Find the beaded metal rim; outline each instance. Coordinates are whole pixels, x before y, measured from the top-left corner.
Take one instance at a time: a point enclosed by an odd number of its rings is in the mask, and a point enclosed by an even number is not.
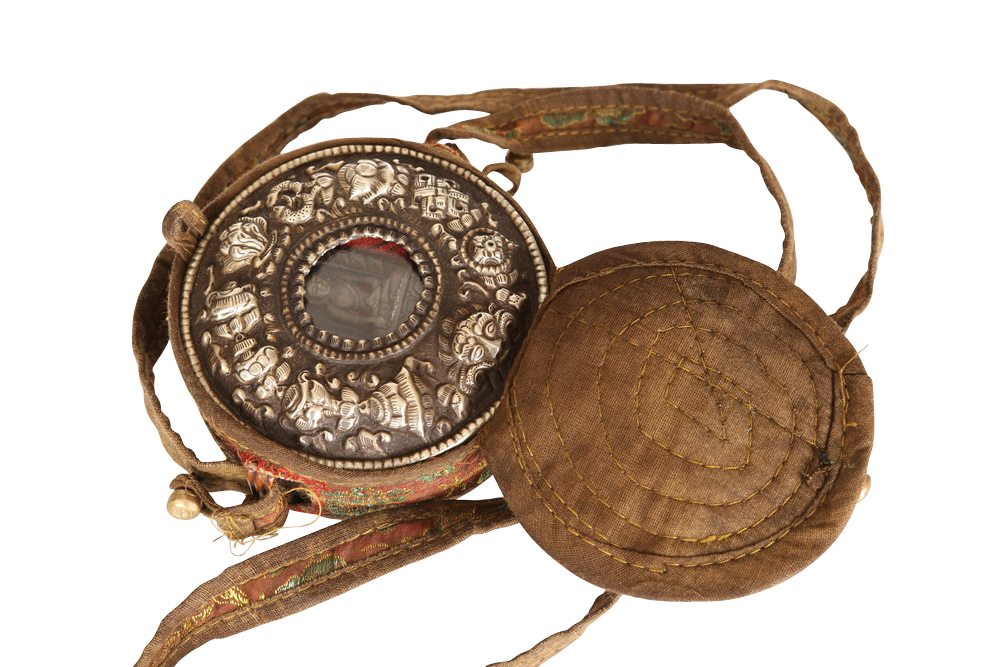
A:
[[[334,229],[321,228],[304,239],[290,258],[281,281],[282,298],[281,303],[284,323],[302,344],[320,355],[340,359],[366,358],[376,353],[389,354],[401,349],[425,331],[440,309],[440,261],[426,240],[419,238],[409,229],[403,231],[398,223],[386,218],[365,216],[352,224]],[[362,340],[346,339],[316,327],[305,307],[305,281],[311,270],[324,255],[335,248],[356,239],[377,238],[398,244],[406,250],[422,279],[423,290],[412,314],[400,327],[384,335]]]
[[[480,195],[485,195],[489,203],[497,205],[517,231],[533,266],[533,279],[539,305],[546,299],[549,287],[544,255],[530,227],[505,193],[488,180],[466,167],[441,157],[402,145],[390,144],[345,143],[329,145],[323,149],[303,154],[279,165],[265,173],[235,195],[214,219],[200,239],[185,272],[180,297],[180,313],[181,341],[195,376],[216,405],[238,421],[243,421],[219,396],[209,379],[196,350],[191,324],[192,316],[191,296],[200,265],[205,256],[208,239],[214,237],[223,221],[249,197],[278,176],[306,163],[327,158],[344,157],[367,153],[412,158],[441,167],[472,184]],[[427,459],[464,443],[489,420],[499,403],[499,398],[459,429],[451,433],[447,438],[412,453],[380,459],[360,460],[321,457],[281,445],[314,462],[329,467],[348,470],[368,470],[398,467]]]

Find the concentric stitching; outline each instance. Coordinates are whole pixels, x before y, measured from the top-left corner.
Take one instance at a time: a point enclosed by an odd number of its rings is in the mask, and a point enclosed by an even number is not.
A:
[[[799,321],[807,327],[816,337],[825,351],[832,357],[834,356],[826,343],[813,326],[799,313],[797,309],[780,296],[763,284],[727,266],[705,262],[693,262],[689,260],[677,259],[664,259],[656,262],[643,262],[631,261],[582,275],[559,287],[556,291],[560,291],[578,282],[582,282],[628,268],[645,268],[667,264],[681,264],[695,269],[705,267],[717,269],[725,273],[731,274],[740,280],[735,282],[745,282],[755,285],[779,301],[798,317]],[[732,281],[732,278],[723,274],[716,279],[726,281]],[[636,282],[640,280],[659,277],[660,276],[646,276],[630,282]],[[676,274],[683,277],[688,274]]]
[[[754,409],[756,415],[761,416],[781,429],[794,435],[815,448],[817,441],[819,424],[818,401],[814,399],[811,406],[815,409],[814,436],[811,438],[794,430],[757,406],[752,406],[747,403],[743,403],[745,407]],[[703,379],[681,365],[677,365],[678,361],[656,352],[652,350],[652,355],[699,380]],[[755,324],[794,354],[791,346],[772,331],[759,322],[751,318],[745,318],[745,321]],[[745,314],[729,305],[714,301],[689,299],[689,303],[699,303],[708,304],[731,310],[745,317]],[[721,371],[709,366],[709,371],[718,375],[734,386],[749,394],[747,390],[738,382]],[[573,321],[590,327],[614,337],[615,333],[599,325],[577,317]],[[814,391],[814,396],[818,396],[818,391],[815,376],[808,366],[803,367],[809,375]],[[718,388],[727,396],[742,403],[741,398],[720,387]],[[648,349],[632,340],[625,340],[624,342],[642,350]],[[572,315],[553,309],[554,314],[573,319]],[[666,307],[674,304],[668,304],[660,308]]]
[[[708,372],[703,348],[697,334],[697,328],[694,323],[693,316],[682,291],[680,285],[675,269],[672,267],[671,272],[675,285],[686,315],[693,330],[693,336],[695,344],[698,350],[699,361],[705,374],[705,379],[709,385],[711,397],[716,400],[716,404],[722,426],[723,434],[722,438],[724,442],[728,442],[728,438],[725,415],[723,411],[722,404],[715,392],[716,388]],[[658,332],[656,339],[658,340],[661,332]],[[749,450],[747,456],[747,462],[749,459]],[[638,390],[636,397],[638,402]]]
[[[728,538],[745,532],[759,525],[775,514],[790,501],[802,486],[802,480],[800,479],[799,483],[785,499],[767,515],[761,518],[752,524],[742,528],[736,531],[719,535],[710,535],[702,537],[696,537],[680,536],[664,534],[641,525],[616,509],[589,485],[580,472],[567,447],[563,436],[559,426],[558,420],[555,415],[555,410],[551,392],[551,382],[552,370],[555,360],[555,356],[562,338],[568,331],[572,320],[567,323],[565,328],[558,338],[552,350],[547,367],[547,372],[546,391],[554,429],[562,447],[564,455],[582,484],[594,497],[610,511],[623,520],[633,526],[649,534],[659,537],[687,542],[709,542]],[[744,346],[731,340],[729,342],[740,347],[755,357],[755,358],[765,374],[773,382],[784,391],[789,403],[794,418],[795,410],[790,397],[787,393],[787,390],[769,374],[763,364],[763,361],[754,353]],[[774,474],[763,487],[754,492],[753,496],[759,493],[769,486],[780,473],[790,457],[794,441],[794,434],[789,439],[789,446],[784,459],[778,467]],[[628,285],[636,283],[634,280],[623,283],[616,287],[608,290],[594,298],[579,310],[578,313],[583,311],[588,307],[603,297]],[[635,324],[654,312],[658,312],[661,308],[657,308],[648,312],[644,315],[633,319],[623,330],[623,332]],[[652,441],[666,450],[677,455],[643,430],[638,422],[638,406],[637,409],[637,425],[642,433]],[[552,484],[549,484],[543,472],[535,463],[540,475],[545,480],[547,485],[552,489]],[[715,466],[716,468],[729,469],[738,469],[744,466],[728,468],[730,467]],[[692,463],[712,467],[692,460],[685,459]],[[689,318],[692,329],[698,329],[693,324],[693,319]],[[712,333],[722,336],[725,340],[730,340],[723,335],[713,331]],[[581,518],[580,520],[586,525],[588,523]],[[804,360],[800,358],[800,362],[805,365]],[[608,349],[609,348],[605,348],[605,359]],[[746,460],[749,461],[749,449]],[[601,367],[603,367],[604,359],[602,359]],[[657,340],[660,334],[661,333],[657,333]],[[600,388],[598,385],[598,390],[600,394]],[[574,512],[579,518],[579,514]],[[670,275],[674,274],[666,274],[663,276]],[[533,452],[531,457],[534,459]]]
[[[507,400],[508,410],[506,416],[509,434],[514,445],[515,456],[525,479],[546,508],[562,525],[565,530],[614,560],[628,566],[657,573],[667,572],[667,567],[698,567],[728,563],[756,554],[774,545],[822,507],[828,495],[829,487],[824,485],[821,497],[813,508],[778,534],[769,542],[751,551],[726,559],[696,563],[682,563],[664,562],[665,568],[659,569],[626,560],[610,552],[569,525],[554,509],[528,474],[521,452],[522,443],[534,462],[542,479],[558,500],[600,539],[610,545],[626,551],[631,549],[615,543],[602,534],[580,516],[579,512],[566,503],[542,474],[521,423],[521,439],[513,432],[513,420],[516,416],[520,423],[520,411],[517,404],[517,384],[515,379],[510,388],[510,394]],[[718,268],[759,287],[785,305],[813,332],[823,349],[830,357],[834,356],[822,338],[816,331],[791,304],[757,281],[750,279],[727,267],[700,262],[694,266]],[[694,264],[683,260],[665,260],[656,264],[631,262],[588,274],[569,283],[560,289],[564,289],[570,285],[610,273],[622,268],[644,268],[671,262],[689,265]],[[837,464],[841,463],[846,429],[842,429]],[[619,288],[651,277],[647,276],[626,281]],[[845,416],[848,409],[846,395],[841,395]],[[546,380],[550,384],[552,377],[548,374]],[[664,275],[677,275],[673,273]]]
[[[809,444],[815,447],[819,432],[818,393],[815,376],[801,357],[794,349],[775,332],[737,308],[717,301],[691,299],[689,303],[699,303],[710,304],[731,310],[741,316],[744,320],[755,324],[786,348],[800,363],[809,375],[813,388],[814,399],[812,403],[815,411],[814,435],[811,439],[799,433],[762,411],[756,412],[781,428],[801,438]],[[644,280],[672,277],[673,273],[658,274],[630,280],[593,298],[574,315],[562,312],[553,308],[555,314],[562,316],[587,325],[614,337],[619,335],[598,325],[593,324],[577,316],[601,298],[635,283]],[[715,277],[707,274],[698,273],[676,274],[682,276],[702,277],[742,285],[738,282],[726,276]],[[719,332],[707,330],[712,333],[716,333],[753,356],[762,365],[760,357],[743,345],[729,339]],[[664,304],[635,319],[626,326],[630,326],[652,313],[679,303],[673,302],[668,304]],[[737,381],[718,371],[714,371],[727,381],[748,393]],[[707,465],[701,462],[689,459],[665,447],[667,451],[690,463],[697,465]],[[653,351],[653,355],[673,365],[679,362]],[[637,348],[649,351],[646,347],[632,341],[625,341]],[[705,426],[686,413],[680,411],[707,430]],[[784,387],[768,374],[769,378],[773,380],[782,390],[786,391]],[[721,389],[727,395],[739,401],[739,398]],[[678,368],[691,374],[686,368]],[[794,405],[792,411],[794,416]]]
[[[605,436],[605,445],[612,460],[625,476],[627,478],[639,487],[645,490],[650,491],[662,497],[672,500],[698,505],[713,507],[729,506],[746,502],[769,487],[778,476],[790,457],[793,445],[796,438],[801,436],[793,429],[781,428],[790,435],[789,446],[784,458],[769,480],[761,487],[743,498],[723,503],[712,503],[704,501],[697,501],[669,495],[642,483],[630,474],[628,472],[614,453],[610,446],[607,428],[604,420],[603,397],[603,393],[600,389],[600,378],[603,371],[604,363],[611,346],[610,343],[605,352],[604,358],[599,366],[598,383],[598,408],[600,416],[600,420]],[[795,408],[787,389],[768,373],[760,358],[747,348],[733,341],[722,334],[708,329],[702,329],[705,331],[719,336],[731,343],[742,348],[749,354],[753,355],[756,359],[765,375],[776,385],[782,390],[788,400],[793,417],[795,416]],[[758,413],[748,398],[748,403],[742,404],[750,410],[750,444],[747,449],[746,459],[744,465],[740,466],[717,466],[709,465],[684,459],[686,461],[710,468],[726,470],[733,470],[745,468],[749,463],[752,446],[753,428],[753,417]],[[642,433],[653,442],[675,456],[682,458],[682,456],[666,447],[665,445],[641,429],[638,420],[639,411],[638,404],[639,389],[637,387],[636,396],[636,411],[637,425]],[[704,380],[704,379],[684,369],[679,362],[674,365],[674,371],[671,376],[671,381],[677,370],[680,369],[684,370],[697,379]],[[740,389],[750,397],[750,392],[733,380],[727,378],[732,384]],[[799,487],[798,487],[781,503],[781,507],[785,504],[795,495]],[[761,521],[738,531],[732,534],[739,534],[750,528],[754,527],[765,519],[761,519]],[[709,367],[708,371],[716,373],[723,377],[727,376]],[[662,330],[657,333],[657,340],[660,334],[667,330]],[[817,389],[814,381],[814,391],[818,393]],[[733,397],[727,392],[725,392],[727,396]],[[674,404],[670,404],[674,407],[680,409]],[[661,310],[659,308],[651,312]],[[809,371],[807,365],[805,370]],[[681,414],[686,414],[682,410]]]

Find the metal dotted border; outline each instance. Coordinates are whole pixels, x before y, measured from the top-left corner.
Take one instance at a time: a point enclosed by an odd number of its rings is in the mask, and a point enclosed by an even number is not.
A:
[[[280,306],[285,326],[302,345],[318,355],[341,360],[360,359],[375,359],[388,356],[402,349],[424,333],[439,313],[442,295],[442,270],[440,261],[430,245],[415,229],[404,223],[377,216],[354,216],[320,228],[303,238],[288,259],[280,284]],[[421,296],[409,318],[395,330],[382,336],[361,340],[344,338],[316,327],[305,308],[304,300],[306,276],[321,258],[335,248],[358,238],[377,238],[402,245],[415,265],[423,283]]]

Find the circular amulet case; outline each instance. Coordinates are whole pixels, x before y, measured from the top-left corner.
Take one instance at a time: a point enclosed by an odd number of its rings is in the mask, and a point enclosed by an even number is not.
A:
[[[477,447],[463,446],[494,413],[517,349],[546,293],[551,263],[530,222],[512,199],[476,170],[441,147],[386,140],[319,144],[266,161],[205,207],[206,229],[193,245],[190,260],[173,264],[169,301],[171,337],[183,374],[215,438],[231,460],[314,490],[327,514],[338,516],[434,497],[457,495],[486,479],[485,460]]]
[[[882,241],[881,193],[877,179],[845,114],[827,100],[788,83],[770,82],[700,87],[614,86],[608,88],[488,92],[460,98],[314,95],[279,118],[223,162],[195,200],[175,205],[163,223],[169,247],[161,252],[137,303],[133,340],[148,411],[169,454],[190,473],[174,479],[168,509],[179,519],[206,513],[231,541],[272,534],[294,508],[338,518],[365,514],[255,557],[200,587],[164,620],[140,664],[170,665],[200,644],[281,617],[488,530],[519,522],[538,545],[570,571],[605,590],[581,621],[505,664],[539,664],[571,642],[623,594],[657,600],[726,600],[766,589],[799,572],[832,545],[872,483],[866,468],[875,433],[872,382],[845,331],[870,300]],[[757,163],[779,210],[785,237],[777,270],[719,248],[698,243],[658,242],[610,248],[556,271],[536,232],[516,203],[459,154],[441,145],[355,138],[312,146],[248,167],[324,117],[390,100],[433,113],[466,106],[492,113],[430,133],[430,140],[476,138],[507,148],[515,186],[534,153],[632,143],[723,143],[740,148]],[[728,109],[762,88],[785,92],[812,113],[845,147],[873,209],[868,267],[847,303],[829,316],[794,282],[796,262],[790,209],[776,178]],[[201,463],[171,429],[153,390],[153,365],[167,339],[205,421],[228,461]],[[488,478],[495,472],[503,500],[422,502],[459,496]],[[209,492],[238,488],[248,495],[243,505],[221,509]]]

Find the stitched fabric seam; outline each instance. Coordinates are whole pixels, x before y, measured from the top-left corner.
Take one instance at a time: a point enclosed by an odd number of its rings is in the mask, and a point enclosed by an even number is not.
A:
[[[728,506],[737,504],[748,501],[770,486],[778,476],[790,457],[794,442],[797,437],[801,437],[795,432],[794,428],[790,430],[786,428],[781,429],[790,435],[789,447],[783,460],[769,480],[760,488],[741,499],[724,503],[713,503],[694,501],[673,497],[658,490],[643,484],[628,473],[615,455],[608,442],[608,434],[606,425],[603,419],[603,403],[600,390],[598,391],[598,406],[601,417],[600,421],[605,434],[605,444],[612,459],[626,477],[635,483],[639,487],[657,494],[663,497],[693,504],[714,507]],[[744,346],[738,344],[719,332],[704,328],[702,329],[708,332],[717,335],[739,346],[747,352],[755,357],[765,374],[773,382],[784,392],[789,403],[793,418],[795,414],[795,409],[790,396],[785,388],[773,378],[763,366],[762,361],[757,355]],[[703,464],[686,459],[683,460],[710,468],[729,470],[743,469],[749,462],[753,431],[753,415],[757,412],[751,403],[742,404],[750,409],[750,416],[751,429],[750,433],[751,441],[751,446],[747,448],[746,463],[742,466],[731,467],[727,466],[714,466]],[[640,425],[640,431],[649,439],[676,456],[681,456],[671,450],[667,449],[665,445],[644,431]],[[799,489],[801,482],[784,501],[780,505],[778,509],[786,504],[795,494]],[[774,512],[753,525],[742,529],[732,534],[739,534],[757,525],[765,519],[770,517]],[[678,369],[684,370],[689,373],[694,377],[700,377],[682,368],[679,363],[675,365],[674,373]],[[734,381],[730,379],[729,381],[749,395],[749,392]],[[600,366],[603,370],[603,367],[609,345]],[[646,316],[663,308],[662,306],[647,313]],[[662,332],[667,330],[658,331],[657,339]],[[813,382],[814,386],[814,392],[816,392],[815,382]],[[803,366],[808,371],[808,367],[803,364]],[[598,381],[598,386],[600,389],[600,384]]]
[[[628,281],[625,285],[642,280],[651,280],[676,275],[680,277],[697,277],[740,285],[740,281],[728,276],[718,274],[714,275],[707,273],[685,273],[677,274],[673,271],[670,273],[665,273],[657,275],[649,275]],[[731,310],[742,316],[746,316],[747,321],[757,325],[763,330],[772,336],[775,340],[783,345],[795,356],[795,353],[791,346],[781,338],[772,330],[766,327],[761,323],[734,307],[720,302],[708,300],[691,300],[694,302],[711,304]],[[810,377],[814,390],[814,395],[818,395],[815,377],[808,366],[804,366]],[[605,275],[604,271],[589,274],[585,277],[578,280],[574,280],[571,284],[588,281],[592,276]],[[814,401],[813,404],[817,412],[814,428],[815,437],[818,437],[818,430],[819,426],[818,419],[818,401]],[[603,329],[596,325],[577,318],[576,320],[598,329],[604,331],[610,335],[615,335],[614,333]],[[825,351],[832,357],[834,356],[820,336],[816,334],[817,339],[822,343]],[[705,263],[701,265],[727,270],[727,267]],[[800,320],[804,321],[801,315],[782,300],[782,302],[792,310]],[[564,317],[573,317],[573,316],[557,310],[553,307],[554,312]],[[616,267],[612,267],[616,270],[635,265],[619,265]],[[722,376],[733,384],[738,384],[733,380],[724,375]],[[589,302],[588,306],[594,303],[600,297],[596,297]],[[810,442],[808,439],[802,436],[809,444],[816,445],[815,441]],[[569,284],[563,287],[560,287],[558,291],[569,287]],[[632,344],[641,349],[643,347],[629,341]],[[661,357],[670,363],[675,363],[674,361]],[[778,425],[788,429],[785,425]],[[771,292],[772,296],[778,297]],[[747,277],[740,276],[747,280]]]
[[[673,128],[642,128],[623,126],[603,128],[595,128],[575,130],[556,130],[533,133],[527,133],[518,139],[525,142],[529,142],[538,138],[592,134],[603,134],[624,133],[662,135],[667,136],[672,135],[682,137],[695,137],[715,140],[721,137],[725,140],[725,135],[715,135],[707,133],[684,130]],[[728,143],[725,141],[716,141],[720,143]]]
[[[570,282],[559,287],[556,292],[563,290],[571,285],[615,272],[619,270],[630,268],[642,268],[673,263],[682,264],[694,268],[706,267],[719,269],[731,273],[737,278],[744,280],[760,288],[786,306],[790,311],[796,315],[800,322],[810,329],[820,342],[822,346],[832,357],[834,356],[823,339],[813,326],[790,304],[781,297],[760,282],[742,274],[726,266],[703,262],[693,262],[689,260],[673,259],[667,259],[655,262],[631,261],[596,271],[577,277]]]
[[[721,402],[715,392],[716,388],[712,381],[708,371],[703,348],[697,333],[698,328],[695,325],[693,317],[682,290],[675,269],[671,268],[671,273],[685,312],[689,322],[692,328],[694,341],[698,350],[699,356],[699,361],[705,374],[705,378],[710,388],[710,393],[716,401],[717,408],[722,425],[723,431],[723,441],[728,443],[728,437],[727,432],[725,415],[723,411]],[[749,459],[749,450],[746,458]],[[660,332],[658,332],[657,339],[659,338]]]
[[[546,508],[563,526],[569,533],[589,544],[601,552],[626,565],[661,573],[666,571],[627,561],[603,549],[567,524],[563,518],[557,514],[528,474],[521,452],[522,445],[534,460],[534,455],[522,430],[522,439],[515,436],[512,423],[519,411],[516,397],[517,391],[516,382],[511,387],[511,395],[508,401],[508,410],[510,414],[508,424],[509,434],[515,447],[515,454],[524,477]],[[760,552],[776,543],[822,507],[828,495],[828,487],[823,489],[823,495],[813,509],[793,523],[768,543],[752,551],[725,560],[691,564],[675,563],[664,563],[669,566],[695,567],[720,564],[734,561]],[[694,263],[681,260],[666,260],[662,263],[671,262],[699,266],[707,266],[722,269],[759,287],[782,303],[804,324],[812,331],[823,348],[830,357],[834,356],[813,326],[789,303],[762,284],[727,267],[705,263]],[[588,274],[560,287],[558,291],[568,288],[572,284],[610,273],[621,268],[650,266],[655,264],[630,262]],[[628,549],[614,543],[607,539],[580,517],[579,513],[567,504],[543,477],[554,496],[601,539],[616,547],[628,551]],[[842,429],[841,438],[841,449],[838,459],[838,464],[842,459],[845,434]],[[842,395],[843,407],[846,416],[847,407],[846,397]],[[535,467],[541,472],[536,460]]]
[[[796,521],[766,544],[752,551],[722,560],[697,563],[678,563],[664,561],[665,568],[657,568],[632,562],[622,558],[607,550],[596,542],[580,533],[570,526],[566,522],[552,507],[529,476],[519,453],[521,444],[511,431],[512,440],[515,444],[516,457],[527,482],[552,516],[561,523],[563,527],[568,533],[592,547],[601,553],[624,565],[656,574],[662,574],[671,570],[667,568],[677,567],[692,568],[719,565],[738,561],[744,558],[758,554],[776,544],[798,526],[810,517],[823,506],[828,495],[828,490],[826,490],[816,507]],[[632,550],[609,542],[607,543],[627,552]],[[516,395],[516,390],[512,389],[512,395]]]
[[[815,447],[819,432],[818,395],[818,390],[815,377],[811,370],[799,355],[782,339],[773,331],[738,309],[720,302],[708,300],[695,300],[696,302],[710,304],[731,310],[742,316],[748,321],[753,323],[769,334],[778,342],[785,346],[792,355],[796,357],[809,375],[813,387],[814,399],[812,403],[816,413],[816,417],[814,425],[814,436],[811,440],[793,429],[790,432],[801,437],[809,444]],[[610,293],[639,281],[670,277],[671,273],[655,275],[632,279],[609,291],[605,292],[590,300],[579,312],[583,311],[604,296]],[[614,337],[619,335],[570,314],[561,312],[553,307],[553,312],[560,316],[570,318],[604,332]],[[701,277],[739,284],[739,282],[724,276],[714,278],[708,274],[696,273],[678,275]],[[733,342],[757,360],[758,364],[762,364],[760,357],[744,346]],[[785,430],[789,431],[788,427],[762,412],[758,412]],[[745,391],[736,381],[724,374],[720,374],[729,382]],[[653,312],[674,304],[666,304],[653,309],[645,314],[647,316]],[[684,460],[697,465],[704,465],[703,463],[679,456]],[[677,362],[661,355],[656,355],[671,364],[676,364]],[[732,340],[718,332],[706,329],[711,333],[717,334],[728,340]],[[631,341],[625,341],[640,349],[646,349]],[[681,367],[680,370],[690,373],[687,369]],[[775,381],[778,386],[785,390],[780,384]],[[733,396],[724,390],[721,390],[728,395]]]
[[[621,519],[647,533],[660,537],[688,542],[703,541],[712,541],[726,538],[743,533],[757,526],[775,514],[790,501],[802,486],[802,479],[788,497],[768,514],[750,525],[733,532],[722,535],[710,535],[699,538],[682,536],[667,535],[649,529],[635,522],[614,508],[591,487],[582,476],[574,462],[563,437],[555,413],[551,390],[551,373],[559,343],[569,328],[570,320],[553,346],[547,367],[546,390],[549,403],[549,409],[555,431],[563,450],[564,455],[585,488],[602,504]],[[580,517],[579,513],[561,498],[548,481],[537,462],[535,466],[542,478],[560,501],[583,523],[593,530],[592,526]],[[609,294],[641,280],[637,278],[622,283],[617,286],[602,293],[580,308],[578,313],[582,312],[590,305]],[[780,473],[791,454],[794,439],[794,435],[790,438],[789,447],[785,458],[779,466],[774,476],[765,486],[757,491],[758,493],[768,486]],[[535,457],[527,440],[527,436],[522,432],[530,456],[534,461]],[[640,425],[640,431],[654,442],[667,450],[667,448],[643,431]],[[780,383],[773,379],[765,369],[765,373],[780,387]],[[758,364],[763,364],[757,355],[747,350],[757,358]],[[789,396],[789,400],[794,417],[794,407]],[[611,545],[618,546],[612,540],[606,539]],[[801,363],[805,365],[805,361],[800,358]],[[649,314],[659,309],[653,309]],[[642,318],[637,318],[633,322],[637,321]]]
[[[760,356],[745,346],[731,339],[723,333],[704,327],[698,327],[693,324],[693,320],[687,300],[680,294],[682,303],[692,328],[696,330],[700,329],[717,336],[738,347],[755,358],[758,365],[771,382],[775,384],[784,393],[789,404],[789,408],[794,421],[796,417],[795,407],[786,388],[779,382],[768,372],[764,363]],[[755,320],[746,313],[732,306],[725,306],[730,309],[756,324],[766,331],[770,332],[772,337],[783,343],[792,355],[797,357],[801,365],[808,373],[812,381],[815,399],[813,405],[818,406],[818,390],[816,385],[814,376],[808,366],[800,356],[783,340],[771,331]],[[764,486],[751,494],[744,500],[748,500],[768,487],[778,476],[790,457],[795,438],[795,429],[793,424],[789,446],[784,458],[773,475]],[[733,535],[737,535],[757,526],[765,520],[771,517],[779,510],[786,505],[802,486],[802,478],[799,483],[788,497],[787,497],[769,514],[750,525],[724,537],[729,537]],[[676,304],[676,301],[671,304],[666,304],[650,310],[636,318],[625,327],[617,334],[612,334],[613,338],[612,343],[623,334],[626,330],[637,322],[645,318],[654,313]],[[637,282],[636,280],[631,280],[611,290],[608,290],[594,298],[578,312],[581,312],[603,297],[618,289]],[[607,444],[607,430],[605,427],[605,442],[611,455],[613,460],[627,477],[636,483],[642,488],[646,488],[652,491],[659,493],[655,490],[640,484],[626,472],[612,452]],[[636,414],[637,420],[637,425],[642,433],[648,438],[665,449],[670,450],[664,445],[643,430],[638,421],[639,416],[638,403],[637,404]],[[661,274],[660,278],[672,277],[679,293],[681,288],[677,279],[676,271],[671,271],[671,274]],[[723,466],[722,469],[740,469],[749,463],[750,447],[748,447],[746,461],[744,466],[734,467],[729,467]],[[598,378],[598,404],[603,416],[599,377],[600,379],[600,372]],[[655,345],[662,333],[675,327],[670,327],[667,329],[661,329],[657,331],[656,339],[650,349]],[[752,438],[753,434],[752,425],[752,417],[755,411],[751,405],[750,408],[751,421],[750,434],[752,447]],[[610,348],[610,344],[605,350],[605,354],[600,365],[600,369],[603,370],[604,362],[607,357],[607,353]],[[703,369],[707,375],[709,371],[702,357],[702,363]],[[671,377],[672,379],[680,367],[679,362],[675,366],[674,372]],[[818,432],[818,407],[815,410],[817,425],[817,434]],[[727,378],[733,385],[740,386],[734,380]],[[709,387],[715,387],[712,383],[708,381]],[[686,274],[693,276],[698,276],[702,274]],[[638,401],[638,389],[635,400]],[[572,322],[572,320],[567,323],[567,328]],[[645,363],[642,371],[645,373]],[[679,406],[673,404],[679,411]],[[696,300],[703,303],[708,301]],[[699,352],[701,352],[701,348],[699,344]],[[749,393],[744,388],[744,392]],[[602,418],[602,428],[604,425]],[[562,314],[557,311],[556,314]]]
[[[653,111],[664,113],[674,113],[685,119],[689,117],[712,121],[722,120],[718,118],[680,109],[654,106],[642,105],[616,104],[612,103],[604,105],[590,105],[540,109],[534,112],[508,120],[500,121],[504,126],[510,124],[552,113],[562,113],[576,111],[593,111],[622,109],[633,110],[639,110],[643,113]]]
[[[363,562],[330,573],[289,591],[269,597],[262,601],[255,601],[248,606],[235,610],[195,628],[185,634],[169,652],[155,663],[153,667],[164,664],[183,645],[195,636],[220,623],[266,606],[278,600],[285,599],[314,586],[367,567],[387,558],[418,547],[445,537],[459,530],[482,522],[482,517],[474,516],[467,521],[453,526],[430,538],[417,538],[404,544],[390,552]],[[412,517],[384,525],[382,529],[405,523],[431,517],[444,517],[439,513]],[[376,527],[323,549],[327,551],[380,529]],[[264,575],[258,575],[228,588],[240,587]],[[271,571],[287,567],[304,559],[300,558],[274,568]]]
[[[808,444],[815,447],[817,444],[815,435],[811,438],[803,433],[796,431],[758,407],[743,403],[739,397],[724,389],[719,388],[725,395],[741,403],[746,407],[753,407],[756,414],[762,416],[779,428],[801,439]],[[581,318],[575,318],[575,322],[593,328],[610,336],[615,336],[614,333],[598,325]],[[740,383],[717,369],[709,367],[710,371],[716,373],[741,390],[745,393],[750,394]],[[654,351],[652,355],[671,365],[676,365],[680,362]],[[809,375],[814,388],[814,395],[818,395],[815,378],[811,370],[806,365],[805,369]],[[818,433],[818,406],[815,400],[811,404],[816,412],[816,418],[814,426],[814,433]],[[697,302],[715,305],[723,308],[732,309],[732,307],[722,303],[705,300]],[[703,379],[682,366],[676,366],[678,370],[685,372],[695,378],[700,380]],[[647,349],[632,340],[626,340],[623,342],[641,350]],[[572,318],[572,315],[553,309],[553,313],[566,318]],[[787,343],[776,337],[776,341],[788,347]],[[775,335],[768,328],[762,327],[768,334]],[[761,325],[751,318],[747,320],[761,326]],[[688,461],[696,464],[699,462]]]

